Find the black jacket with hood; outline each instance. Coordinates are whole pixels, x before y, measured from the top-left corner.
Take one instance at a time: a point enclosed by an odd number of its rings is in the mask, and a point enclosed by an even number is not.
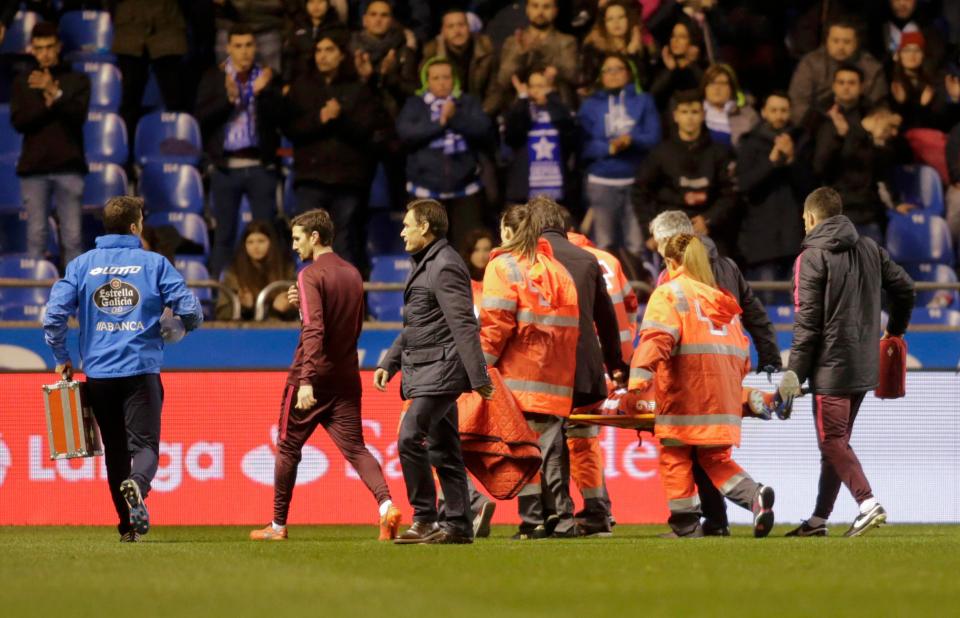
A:
[[[801,253],[796,262],[794,298],[795,318],[789,368],[796,372],[802,384],[808,378],[814,393],[830,395],[851,395],[873,390],[878,385],[881,299],[881,289],[887,293],[890,305],[890,315],[886,331],[897,337],[906,331],[914,301],[914,284],[905,271],[891,259],[886,251],[870,239],[859,235],[850,219],[839,214],[818,224],[804,239]]]

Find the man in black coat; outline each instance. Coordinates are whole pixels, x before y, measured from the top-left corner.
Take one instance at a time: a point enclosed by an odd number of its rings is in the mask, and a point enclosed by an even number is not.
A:
[[[826,521],[830,516],[841,485],[845,485],[859,504],[860,513],[844,536],[858,536],[886,522],[886,513],[874,496],[857,456],[849,444],[855,419],[866,393],[878,386],[881,290],[886,292],[890,305],[890,315],[884,337],[901,337],[907,329],[914,301],[914,284],[904,270],[892,261],[886,251],[869,238],[858,234],[852,221],[842,214],[843,206],[839,192],[825,186],[810,194],[805,201],[803,216],[807,234],[796,264],[794,297],[797,308],[788,369],[796,374],[794,384],[786,386],[788,371],[780,388],[782,395],[799,395],[799,385],[807,379],[814,399],[814,413],[821,456],[821,469],[817,502],[812,516],[787,536],[823,536],[827,534]]]
[[[719,255],[716,246],[709,237],[700,237],[707,249],[712,271],[719,287],[733,295],[742,309],[741,322],[750,335],[758,354],[758,371],[774,372],[781,369],[782,364],[774,328],[763,305],[743,276],[735,261]],[[706,536],[729,536],[729,527],[724,497],[712,483],[703,468],[695,460],[693,470],[700,497],[704,519],[702,527]],[[679,234],[695,234],[694,228],[688,217],[681,211],[673,210],[661,213],[650,223],[650,233],[658,247],[664,247],[669,239]]]
[[[271,223],[276,216],[277,151],[280,141],[278,126],[281,120],[283,103],[279,83],[271,69],[255,62],[256,40],[252,29],[243,23],[231,27],[227,43],[228,58],[222,65],[211,68],[201,80],[195,112],[202,131],[206,155],[212,168],[211,189],[214,214],[216,225],[211,263],[211,274],[216,278],[232,255],[235,242],[242,198],[247,195],[253,219]]]
[[[596,403],[605,399],[608,393],[604,367],[618,384],[624,382],[627,368],[623,361],[620,345],[619,328],[613,304],[607,292],[603,274],[595,256],[571,243],[566,237],[566,225],[561,207],[550,198],[538,197],[529,202],[542,235],[550,244],[556,259],[566,268],[574,282],[578,297],[580,333],[577,344],[573,405],[574,409]],[[552,534],[557,537],[587,536],[610,533],[609,514],[592,517],[590,522],[575,523],[573,513],[574,506],[569,493],[569,460],[562,454],[566,443],[562,416],[545,416],[540,421],[545,424],[557,423],[557,449],[542,451],[544,483],[549,491],[546,502],[552,501],[558,518]]]
[[[387,383],[399,370],[402,374],[401,397],[413,400],[401,423],[398,439],[398,449],[409,501],[414,510],[414,524],[395,541],[400,544],[423,543],[472,543],[473,529],[466,473],[461,451],[456,400],[462,393],[474,390],[487,399],[492,398],[493,390],[480,344],[478,323],[474,313],[469,273],[463,260],[445,239],[448,223],[445,208],[436,200],[420,199],[409,203],[402,233],[406,251],[412,255],[414,266],[405,286],[404,328],[375,372],[374,383],[378,390],[385,391]],[[436,468],[444,498],[444,517],[438,518],[437,495],[430,465]]]

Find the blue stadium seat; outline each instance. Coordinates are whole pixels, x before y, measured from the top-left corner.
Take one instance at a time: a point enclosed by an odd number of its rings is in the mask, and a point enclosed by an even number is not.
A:
[[[205,264],[203,262],[194,259],[184,260],[177,258],[174,265],[186,281],[208,280],[211,278]],[[205,287],[190,287],[190,288],[202,305],[205,319],[213,319],[214,299],[213,288]]]
[[[118,112],[121,103],[122,93],[122,79],[120,71],[115,65],[103,62],[78,62],[73,65],[74,70],[86,74],[90,81],[91,90],[89,107],[90,111],[97,111]]]
[[[284,182],[283,189],[283,199],[282,201],[283,211],[286,216],[292,218],[296,213],[296,198],[294,188],[294,179],[292,171],[287,176]]]
[[[16,131],[11,122],[10,109],[9,105],[0,105],[0,164],[10,164],[15,165],[20,155],[22,140],[22,135]]]
[[[81,218],[81,223],[83,247],[86,249],[91,249],[95,247],[95,242],[96,238],[106,234],[103,223],[102,208],[96,209],[84,209]]]
[[[107,200],[113,197],[127,194],[128,190],[127,176],[124,170],[120,165],[113,163],[92,162],[88,166],[88,173],[85,177],[82,204],[85,209],[99,209],[103,208]]]
[[[0,303],[0,321],[23,321],[42,322],[46,311],[46,304],[23,304],[17,302],[13,303]]]
[[[956,327],[960,327],[960,311],[953,309],[941,309],[915,308],[912,313],[911,320],[911,325],[938,325]]]
[[[943,185],[939,175],[934,168],[924,165],[904,165],[896,168],[894,172],[894,183],[900,194],[902,202],[907,202],[923,208],[926,214],[943,216],[945,209],[944,202]]]
[[[7,29],[2,45],[0,45],[0,54],[25,54],[29,53],[30,38],[33,27],[42,19],[36,12],[19,10],[15,15],[10,25]]]
[[[198,164],[202,150],[201,134],[197,121],[188,113],[166,112],[153,112],[142,117],[137,126],[134,143],[134,153],[137,162],[142,165],[152,162],[178,163],[192,165]]]
[[[209,254],[209,236],[206,224],[201,216],[193,213],[185,212],[160,212],[149,215],[146,224],[153,226],[169,225],[174,227],[182,237],[203,247],[203,255]]]
[[[391,208],[391,199],[389,185],[383,164],[378,164],[371,185],[368,201],[369,209],[373,210],[380,209],[387,209]]]
[[[105,162],[125,165],[128,158],[128,137],[126,128],[121,117],[115,113],[109,112],[89,112],[87,121],[84,126],[84,144],[85,152],[88,162]]]
[[[380,210],[371,213],[367,224],[367,251],[369,255],[392,254],[400,254],[404,252],[404,244],[400,236],[402,226],[403,212],[384,210]]]
[[[906,269],[915,282],[957,283],[957,274],[952,267],[941,264],[909,264]],[[915,306],[920,307],[925,307],[937,296],[942,296],[949,294],[951,298],[948,307],[960,310],[960,293],[954,290],[939,290],[937,291],[917,291]]]
[[[16,174],[15,167],[13,164],[2,163],[0,166],[0,212],[19,212],[22,208],[22,202],[20,190],[20,181]]]
[[[59,28],[65,56],[71,60],[95,60],[111,62],[116,59],[110,52],[113,40],[113,29],[110,14],[105,11],[68,11],[60,17]]]
[[[789,305],[771,305],[766,307],[769,318],[773,324],[793,324],[794,320],[794,307]]]
[[[954,257],[950,234],[946,221],[939,216],[929,216],[922,213],[914,213],[907,215],[891,213],[886,235],[886,246],[892,258],[899,263],[937,263],[953,265]]]
[[[205,256],[195,255],[175,255],[175,261],[174,259],[175,268],[182,273],[192,268],[189,264],[191,262],[200,264],[206,269],[207,260]]]
[[[18,254],[27,252],[27,215],[25,211],[21,210],[17,212],[0,212],[0,254]],[[52,256],[58,256],[60,252],[57,229],[52,217],[48,217],[48,237],[47,252]]]
[[[391,283],[404,283],[411,270],[411,261],[407,254],[372,256],[371,265],[370,282]],[[401,291],[371,292],[367,293],[368,308],[374,319],[381,321],[402,321],[403,295]]]
[[[0,307],[3,307],[3,319],[39,320],[43,309],[49,299],[50,285],[45,285],[40,287],[30,288],[18,288],[8,287],[0,288]],[[60,278],[57,269],[52,263],[45,260],[26,257],[22,255],[11,255],[9,256],[0,256],[0,277],[5,278],[47,280]],[[21,309],[17,310],[18,305]]]
[[[166,212],[186,212],[202,215],[204,207],[204,197],[201,177],[197,169],[191,166],[172,163],[151,163],[144,166],[141,174],[139,190],[145,201],[145,208],[149,213]]]

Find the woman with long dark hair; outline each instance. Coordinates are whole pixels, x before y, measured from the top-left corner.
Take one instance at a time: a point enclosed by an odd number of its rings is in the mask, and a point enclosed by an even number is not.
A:
[[[295,273],[294,267],[289,255],[275,239],[273,231],[269,223],[256,220],[247,225],[238,244],[234,257],[224,274],[223,284],[238,294],[241,305],[241,320],[253,320],[257,296],[269,284],[278,281],[289,281],[294,279]],[[271,318],[284,319],[294,319],[298,311],[287,302],[286,289],[278,289],[268,297],[269,314]],[[220,320],[232,319],[232,308],[226,295],[221,295],[216,305],[216,317]]]
[[[623,0],[611,0],[600,8],[594,27],[584,40],[580,60],[581,74],[580,85],[584,90],[581,94],[585,94],[596,85],[604,59],[610,54],[620,54],[631,63],[639,86],[645,88],[648,84],[650,58],[656,50],[649,35],[645,36],[643,24],[636,6]],[[645,42],[645,37],[650,43]]]

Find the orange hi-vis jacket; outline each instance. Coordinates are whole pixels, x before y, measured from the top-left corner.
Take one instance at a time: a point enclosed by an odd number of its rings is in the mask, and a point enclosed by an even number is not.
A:
[[[608,293],[614,305],[619,329],[623,361],[628,364],[633,356],[637,325],[639,302],[623,271],[620,261],[613,255],[594,246],[586,236],[569,231],[566,236],[571,243],[593,254],[597,259],[601,268]]]
[[[538,243],[535,259],[531,260],[498,249],[494,251],[485,272],[480,313],[480,340],[489,367],[498,367],[506,386],[511,390],[523,412],[569,416],[572,405],[577,343],[579,334],[579,311],[575,285],[567,270],[554,258],[550,244],[541,238]]]
[[[741,309],[730,293],[703,284],[687,276],[681,267],[670,281],[657,287],[650,299],[640,327],[640,342],[631,363],[629,389],[644,390],[651,379],[655,381],[657,412],[655,435],[666,443],[710,446],[739,445],[743,402],[741,384],[750,367],[749,344],[740,324]]]

